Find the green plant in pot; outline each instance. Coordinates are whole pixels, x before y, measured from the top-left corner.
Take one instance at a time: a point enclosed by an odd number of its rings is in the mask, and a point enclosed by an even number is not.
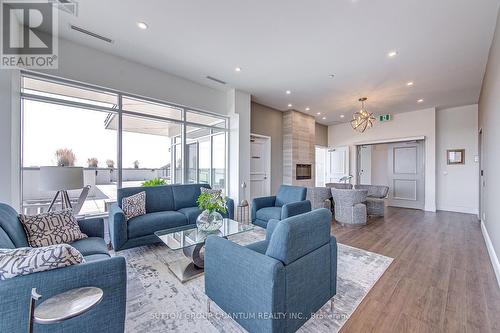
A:
[[[167,181],[161,178],[153,178],[153,179],[145,181],[140,185],[143,187],[156,186],[167,185]]]
[[[222,194],[221,190],[216,190],[201,188],[201,193],[197,199],[197,203],[199,208],[202,212],[198,217],[196,223],[199,230],[206,232],[213,232],[218,230],[222,226],[223,222],[223,218],[221,213],[226,213],[227,211],[226,201]]]

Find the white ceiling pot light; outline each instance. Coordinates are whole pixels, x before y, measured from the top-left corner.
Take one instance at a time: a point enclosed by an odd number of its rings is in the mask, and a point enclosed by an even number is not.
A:
[[[371,128],[373,125],[374,120],[375,122],[375,116],[374,118],[373,113],[369,113],[366,109],[365,103],[367,99],[366,97],[363,97],[358,100],[361,102],[361,110],[354,113],[351,121],[351,125],[353,129],[361,133],[362,133],[367,129]]]
[[[138,29],[139,28],[141,29],[144,30],[148,29],[148,25],[144,22],[137,22]]]

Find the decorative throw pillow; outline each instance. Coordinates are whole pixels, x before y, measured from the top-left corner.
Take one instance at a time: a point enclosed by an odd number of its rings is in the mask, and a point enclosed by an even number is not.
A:
[[[124,197],[122,200],[122,209],[125,215],[125,219],[128,220],[134,217],[146,214],[146,193],[147,192],[143,191],[128,197]]]
[[[65,243],[69,244],[77,240],[87,238],[86,234],[82,233],[74,216],[73,215],[71,210],[61,210],[63,211],[50,212],[32,216],[20,215],[20,220],[27,234],[28,242],[31,247],[39,247]]]
[[[45,271],[85,262],[80,252],[68,244],[59,244],[44,247],[32,248],[27,247],[12,249],[0,249],[0,280],[3,280],[21,275],[25,275],[37,272]]]
[[[214,197],[218,197],[222,196],[222,190],[218,189],[213,189],[202,187],[200,189],[202,194],[203,193],[208,193],[212,195],[214,195]]]

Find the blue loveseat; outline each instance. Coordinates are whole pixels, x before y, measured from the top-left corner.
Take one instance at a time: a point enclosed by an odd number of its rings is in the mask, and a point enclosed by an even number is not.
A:
[[[30,298],[32,288],[36,288],[38,293],[42,295],[41,301],[45,300],[56,294],[78,287],[93,286],[101,288],[104,292],[104,297],[101,303],[87,313],[61,323],[46,325],[35,324],[34,332],[87,332],[91,333],[104,332],[120,333],[124,331],[126,303],[126,263],[124,257],[110,257],[104,239],[104,226],[102,218],[77,221],[83,233],[87,234],[88,238],[76,241],[70,244],[81,252],[86,262],[81,264],[11,278],[0,282],[0,332],[19,333],[24,333],[28,331],[28,322]],[[0,203],[0,248],[11,248],[28,247],[27,237],[16,212],[12,207]]]
[[[110,236],[113,247],[116,251],[134,247],[156,243],[161,241],[153,232],[162,230],[196,223],[196,220],[201,211],[197,206],[197,199],[201,192],[200,187],[210,188],[209,184],[186,184],[182,185],[170,185],[146,187],[134,187],[118,189],[117,202],[111,206],[109,214],[109,226]],[[143,191],[146,191],[146,214],[132,218],[127,221],[121,208],[123,198],[136,194]],[[228,199],[227,204],[228,210],[224,217],[234,218],[234,203],[232,199]]]
[[[234,316],[235,320],[249,332],[294,332],[304,324],[307,320],[336,294],[337,264],[337,245],[335,237],[330,235],[332,214],[328,209],[322,208],[311,212],[291,217],[281,221],[275,220],[269,221],[265,240],[245,246],[241,246],[226,239],[214,236],[207,238],[205,254],[205,290],[208,297],[227,313]]]
[[[281,185],[276,196],[272,196],[255,198],[252,201],[252,223],[261,227],[266,228],[269,220],[273,219],[280,220],[293,216],[311,211],[311,204],[309,200],[306,200],[307,188],[298,186]]]

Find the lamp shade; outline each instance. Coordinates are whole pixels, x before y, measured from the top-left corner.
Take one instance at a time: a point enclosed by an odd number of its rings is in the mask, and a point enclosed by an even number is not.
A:
[[[83,167],[69,167],[49,166],[47,167],[40,167],[40,173],[39,188],[42,190],[49,191],[70,190],[79,189],[83,188]]]

